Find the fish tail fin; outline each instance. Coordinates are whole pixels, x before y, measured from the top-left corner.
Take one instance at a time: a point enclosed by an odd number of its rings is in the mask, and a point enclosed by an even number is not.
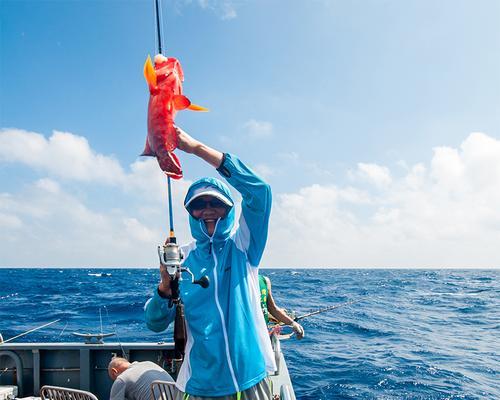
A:
[[[146,141],[144,149],[142,153],[141,152],[141,156],[155,156],[155,153],[151,150],[148,139],[146,137]]]

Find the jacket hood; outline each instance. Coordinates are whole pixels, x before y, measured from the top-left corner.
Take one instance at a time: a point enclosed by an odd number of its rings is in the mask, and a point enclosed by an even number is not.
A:
[[[198,180],[191,185],[186,195],[184,202],[185,207],[199,188],[208,186],[214,189],[230,202],[231,204],[235,204],[227,185],[218,179],[210,177],[206,177]],[[225,218],[218,220],[212,238],[212,242],[217,242],[224,241],[229,238],[231,232],[234,225],[235,215],[234,206],[231,206]],[[211,241],[206,229],[205,223],[201,220],[196,219],[189,213],[189,220],[192,237],[200,243],[208,243]]]

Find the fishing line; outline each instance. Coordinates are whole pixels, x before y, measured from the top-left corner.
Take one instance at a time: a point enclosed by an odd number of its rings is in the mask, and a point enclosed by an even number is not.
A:
[[[68,325],[68,321],[67,321],[64,327],[58,337],[61,337],[65,330]]]
[[[124,348],[123,348],[121,340],[119,335],[118,334],[116,324],[113,323],[112,324],[110,319],[108,310],[106,306],[104,306],[104,308],[106,311],[106,315],[108,322],[112,327],[116,336],[117,336],[119,345],[122,352],[122,354],[123,358],[127,358],[126,355]]]
[[[31,329],[15,336],[3,341],[2,344],[7,343],[25,335],[26,335],[35,331],[43,328],[58,322],[62,319],[58,319],[53,321],[42,325]],[[1,343],[0,346],[1,348]]]
[[[99,307],[99,311],[100,323],[100,330],[102,336],[103,333],[102,318],[101,307]]]
[[[161,39],[162,49],[164,46],[164,42],[163,40],[165,36],[164,31],[165,26],[164,23],[164,15],[163,11],[162,4],[161,0],[159,0],[159,10],[160,26],[162,34]]]

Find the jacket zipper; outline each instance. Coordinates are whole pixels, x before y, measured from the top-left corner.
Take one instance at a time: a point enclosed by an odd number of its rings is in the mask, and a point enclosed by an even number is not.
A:
[[[214,228],[214,232],[211,237],[204,231],[202,226],[202,232],[208,237],[210,241],[209,248],[209,255],[211,252],[214,262],[214,292],[216,304],[220,317],[222,326],[225,345],[226,355],[227,360],[233,382],[236,392],[240,392],[239,387],[235,374],[231,359],[230,358],[229,346],[227,330],[226,326],[223,312],[217,295],[218,291],[218,283],[217,266],[218,262],[216,254],[216,251],[212,251],[213,236],[215,233],[218,223],[220,219],[218,219]]]

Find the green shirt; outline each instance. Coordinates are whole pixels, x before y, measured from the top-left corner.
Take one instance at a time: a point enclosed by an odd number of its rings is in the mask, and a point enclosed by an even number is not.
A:
[[[267,284],[266,279],[264,276],[259,274],[259,286],[260,290],[261,306],[265,321],[267,325],[269,322],[269,314],[267,306],[268,292],[268,288]]]

